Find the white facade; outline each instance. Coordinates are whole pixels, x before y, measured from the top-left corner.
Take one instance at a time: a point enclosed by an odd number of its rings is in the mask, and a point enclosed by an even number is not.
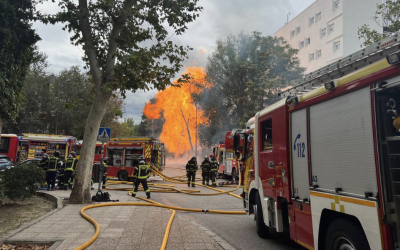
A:
[[[314,71],[343,57],[358,51],[361,47],[363,40],[358,39],[358,28],[365,24],[369,25],[370,28],[382,33],[382,28],[373,19],[378,4],[382,3],[382,0],[317,0],[273,35],[277,37],[283,37],[294,48],[299,50],[298,55],[301,66],[306,68],[306,73]]]

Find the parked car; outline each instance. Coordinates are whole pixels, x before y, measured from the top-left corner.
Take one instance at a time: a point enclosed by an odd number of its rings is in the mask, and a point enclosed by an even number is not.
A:
[[[25,165],[33,167],[36,166],[34,167],[39,167],[40,165],[40,163],[41,159],[33,158],[34,159],[29,159],[24,161],[17,164],[16,167],[24,166]]]
[[[0,155],[0,172],[2,172],[13,167],[14,167],[12,160],[7,156],[5,155]]]

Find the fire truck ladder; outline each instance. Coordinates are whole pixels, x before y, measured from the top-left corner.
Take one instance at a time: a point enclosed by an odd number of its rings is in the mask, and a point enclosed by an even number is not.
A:
[[[398,39],[398,35],[394,35],[354,53],[315,71],[305,75],[302,83],[285,91],[278,93],[278,97],[291,97],[303,94],[333,80],[341,77],[380,60],[400,50],[400,42]]]

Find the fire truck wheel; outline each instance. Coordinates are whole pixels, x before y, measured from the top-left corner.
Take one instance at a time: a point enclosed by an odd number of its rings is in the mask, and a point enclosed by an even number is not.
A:
[[[256,195],[256,204],[254,213],[256,222],[257,230],[257,234],[262,238],[267,238],[269,234],[269,227],[265,225],[263,217],[262,208],[262,207],[259,195],[257,193]]]
[[[365,234],[361,228],[351,221],[346,219],[336,219],[330,224],[326,234],[325,245],[325,249],[328,250],[365,250],[363,249],[369,250],[370,248]]]
[[[120,171],[118,174],[118,180],[121,181],[127,181],[128,179],[128,175],[127,171]]]
[[[233,169],[232,172],[232,181],[236,181],[237,180],[237,176],[236,169]]]

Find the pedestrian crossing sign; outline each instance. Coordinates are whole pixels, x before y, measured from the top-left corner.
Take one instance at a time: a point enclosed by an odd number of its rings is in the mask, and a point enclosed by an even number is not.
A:
[[[102,142],[106,142],[110,140],[111,136],[111,128],[100,127],[99,130],[98,137],[98,141]]]

